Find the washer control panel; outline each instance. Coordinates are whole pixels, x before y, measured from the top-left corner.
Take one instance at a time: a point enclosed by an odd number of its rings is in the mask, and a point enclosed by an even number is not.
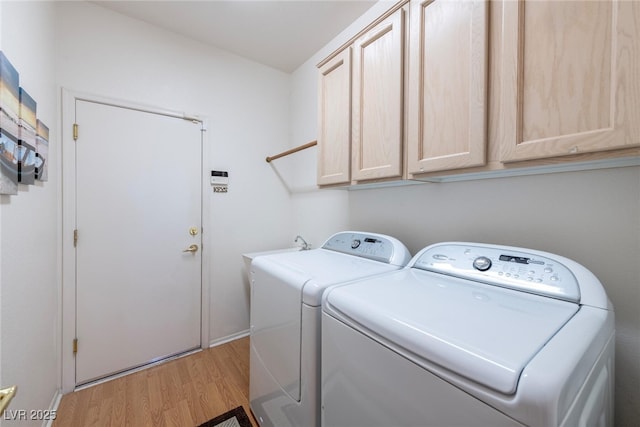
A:
[[[396,239],[388,236],[372,233],[350,232],[342,232],[331,236],[324,244],[321,248],[361,257],[396,265],[406,265],[410,259],[410,255],[405,246]]]
[[[490,246],[478,246],[462,244],[444,244],[430,246],[418,255],[412,267],[514,289],[562,299],[574,302],[580,302],[580,295],[579,286],[574,275],[566,266],[555,260],[532,252],[525,252],[518,248]]]

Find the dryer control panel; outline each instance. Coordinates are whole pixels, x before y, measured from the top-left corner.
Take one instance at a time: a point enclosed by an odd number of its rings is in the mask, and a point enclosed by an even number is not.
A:
[[[580,302],[580,292],[578,282],[571,270],[561,263],[553,259],[531,252],[525,252],[518,248],[490,246],[479,246],[463,244],[442,244],[429,247],[419,254],[412,267],[500,286],[574,302]]]
[[[321,248],[366,258],[395,265],[405,266],[411,258],[407,248],[398,240],[389,236],[373,233],[351,232],[341,232],[330,237]]]

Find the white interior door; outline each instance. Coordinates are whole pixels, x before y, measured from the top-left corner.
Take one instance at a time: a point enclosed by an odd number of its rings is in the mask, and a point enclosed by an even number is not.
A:
[[[199,347],[201,322],[201,157],[202,147],[201,126],[190,121],[169,116],[76,99],[76,121],[79,130],[76,144],[76,335],[78,340],[76,359],[76,385],[80,385],[100,378]],[[185,252],[191,245],[196,245],[197,251]]]

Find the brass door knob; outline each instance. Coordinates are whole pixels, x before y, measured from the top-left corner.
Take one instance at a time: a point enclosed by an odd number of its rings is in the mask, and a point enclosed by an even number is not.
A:
[[[194,253],[198,251],[198,245],[194,244],[192,244],[186,249],[182,251],[185,252],[189,252]]]

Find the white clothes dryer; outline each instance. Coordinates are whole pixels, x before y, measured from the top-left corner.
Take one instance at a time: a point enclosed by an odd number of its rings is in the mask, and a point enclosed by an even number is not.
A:
[[[614,312],[601,284],[593,274],[574,261],[549,253],[520,248],[481,244],[455,242],[432,245],[419,252],[404,270],[332,287],[324,293],[322,323],[322,425],[326,427],[427,426],[609,426],[613,424],[614,360]]]
[[[328,286],[398,270],[410,261],[411,255],[405,246],[395,238],[379,234],[348,231],[334,234],[319,249],[282,253],[257,257],[251,263],[250,271],[251,293],[250,326],[250,408],[261,426],[294,427],[317,427],[320,421],[320,355],[321,303],[322,293]]]

